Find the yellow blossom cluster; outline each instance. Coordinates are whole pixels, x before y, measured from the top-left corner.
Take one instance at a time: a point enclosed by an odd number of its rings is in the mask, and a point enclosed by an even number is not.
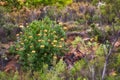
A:
[[[41,34],[36,34],[39,36],[41,36]]]
[[[24,28],[24,26],[22,25],[18,26],[21,28]]]
[[[44,48],[46,46],[44,45],[40,45],[40,48]]]
[[[38,42],[39,42],[43,41],[39,39]]]
[[[33,46],[30,46],[31,49]]]
[[[57,43],[57,40],[53,40],[53,43]]]
[[[45,32],[47,32],[46,28],[44,31]]]
[[[63,27],[64,30],[67,30],[67,27]]]
[[[30,39],[34,37],[30,36],[29,36]]]
[[[64,41],[64,38],[59,39],[62,41]]]
[[[32,53],[35,53],[37,51],[33,50],[32,49]]]

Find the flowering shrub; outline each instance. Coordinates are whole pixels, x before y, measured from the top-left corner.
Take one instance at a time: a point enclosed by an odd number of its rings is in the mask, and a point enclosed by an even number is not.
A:
[[[22,33],[15,35],[17,36],[19,40],[17,42],[16,47],[16,51],[20,56],[21,63],[24,67],[28,69],[31,68],[33,70],[38,70],[42,68],[44,63],[50,65],[52,64],[52,60],[57,56],[55,55],[61,55],[62,53],[61,51],[64,47],[65,31],[61,28],[63,27],[59,25],[52,21],[48,18],[43,19],[45,20],[39,21],[33,21],[28,27],[24,29],[24,33],[20,32]]]

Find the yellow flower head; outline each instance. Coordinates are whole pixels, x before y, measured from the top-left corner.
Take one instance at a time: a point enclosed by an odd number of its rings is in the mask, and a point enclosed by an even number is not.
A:
[[[54,59],[57,59],[57,56],[53,56]]]
[[[67,30],[67,27],[63,27],[64,30]]]
[[[29,36],[29,38],[32,38],[32,36]]]
[[[63,25],[63,22],[59,22],[60,25]]]
[[[55,43],[52,42],[51,44],[53,45]]]
[[[21,25],[18,27],[22,28],[25,26]]]
[[[33,46],[30,46],[31,49]]]
[[[44,48],[45,46],[46,45],[41,45],[40,48]]]
[[[58,40],[53,40],[54,43],[58,42],[56,41]]]
[[[21,44],[23,45],[25,43],[22,42]]]
[[[47,32],[46,28],[44,31],[45,32]]]
[[[32,49],[32,53],[35,53],[37,51],[33,50]]]
[[[37,34],[39,36],[42,34]]]
[[[117,75],[116,70],[115,72],[114,70],[110,72],[109,75],[112,76],[116,76]]]
[[[59,48],[62,48],[62,45],[60,45]]]
[[[115,76],[118,74],[115,72],[114,72],[110,75]]]
[[[91,38],[90,41],[94,41],[94,38]]]
[[[62,41],[64,41],[64,38],[59,39]]]
[[[50,39],[48,39],[48,42],[50,42]]]
[[[55,47],[56,47],[56,45],[52,45]]]
[[[41,42],[43,40],[38,40],[38,42]]]

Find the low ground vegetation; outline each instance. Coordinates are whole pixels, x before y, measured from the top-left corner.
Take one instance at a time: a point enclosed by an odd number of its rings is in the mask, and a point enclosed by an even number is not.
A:
[[[51,0],[51,2],[41,0],[37,0],[29,2],[29,0],[23,1],[25,0],[18,0],[14,2],[14,0],[2,0],[0,3],[0,43],[0,79],[3,80],[119,80],[120,78],[120,67],[119,69],[120,63],[120,23],[119,6],[120,0],[112,1],[114,0],[104,0],[102,3],[97,0],[73,0],[75,1],[69,0],[64,1],[62,0],[54,1],[56,0]],[[44,5],[37,6],[41,4]]]

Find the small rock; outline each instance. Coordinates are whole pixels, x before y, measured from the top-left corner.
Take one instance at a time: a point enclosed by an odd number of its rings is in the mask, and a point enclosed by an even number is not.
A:
[[[0,46],[4,49],[9,49],[10,47],[10,45],[8,44],[3,44]]]

